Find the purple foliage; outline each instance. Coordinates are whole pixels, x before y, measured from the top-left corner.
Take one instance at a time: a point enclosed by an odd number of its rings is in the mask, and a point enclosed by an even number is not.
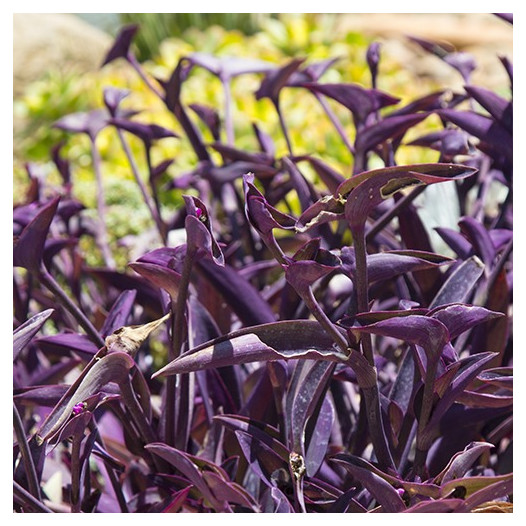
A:
[[[103,189],[99,184],[100,228],[83,228],[81,205],[71,198],[70,166],[55,147],[50,155],[63,179],[62,191],[46,199],[36,186],[14,210],[14,330],[13,334],[14,510],[18,512],[86,512],[435,513],[507,510],[512,500],[513,397],[512,274],[513,230],[512,224],[513,100],[470,83],[474,59],[428,40],[412,40],[459,72],[467,83],[463,92],[445,101],[441,90],[399,107],[400,97],[377,90],[381,60],[379,43],[370,45],[366,58],[373,85],[325,84],[319,78],[337,59],[311,63],[302,57],[282,65],[196,53],[182,59],[166,82],[149,78],[135,58],[131,46],[137,27],[124,28],[103,63],[123,58],[176,117],[180,131],[131,120],[137,112],[118,108],[128,91],[107,88],[102,109],[62,117],[56,126],[91,137],[95,173],[100,162],[94,137],[105,127],[111,127],[134,168],[125,133],[135,134],[144,142],[149,176],[146,184],[133,172],[162,243],[117,271],[105,234]],[[344,176],[310,151],[295,154],[279,101],[281,90],[306,90],[315,96],[354,158],[351,177]],[[272,100],[288,147],[288,156],[276,157],[273,140],[254,122],[258,153],[235,146],[229,80],[247,73],[262,75],[255,97]],[[436,230],[449,254],[436,253],[414,200],[430,185],[454,184],[461,214],[457,229],[440,225]],[[185,106],[179,93],[192,67],[202,67],[219,77],[225,89],[224,107]],[[198,160],[195,169],[166,181],[171,158],[152,167],[150,151],[157,140],[185,135]],[[436,153],[437,163],[398,165],[395,155],[407,132],[430,115],[438,116],[444,127],[409,143]],[[166,188],[179,188],[185,204],[170,219],[161,209],[159,194]],[[352,114],[356,133],[351,143],[324,98],[331,98]],[[92,268],[83,258],[77,241],[90,236],[106,265]],[[56,468],[63,472],[62,500],[51,499],[46,484]],[[191,115],[211,130],[215,142],[206,145]],[[184,243],[169,245],[171,230],[185,232]],[[28,165],[29,179],[38,181],[38,166]],[[293,195],[302,211],[297,217],[289,204]],[[501,191],[488,208],[491,187]],[[371,170],[373,154],[384,167]],[[501,59],[512,80],[511,62]],[[314,178],[301,171],[307,162]],[[511,15],[497,15],[512,23]]]

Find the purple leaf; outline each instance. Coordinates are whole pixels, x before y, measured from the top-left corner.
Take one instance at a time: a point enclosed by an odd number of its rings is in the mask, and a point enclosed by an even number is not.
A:
[[[353,115],[357,126],[363,125],[370,114],[379,110],[384,107],[398,103],[400,99],[391,96],[381,91],[373,89],[366,89],[357,84],[324,84],[311,83],[303,85],[313,92],[320,93],[330,98],[335,100],[347,108]]]
[[[410,114],[391,117],[387,117],[378,122],[363,128],[357,134],[355,145],[356,150],[362,152],[366,152],[374,149],[375,147],[389,139],[401,139],[406,131],[425,119],[429,115],[426,113],[419,113],[417,114]]]
[[[361,327],[354,326],[349,329],[358,338],[362,332],[381,335],[396,338],[419,346],[424,348],[428,357],[435,358],[439,356],[444,346],[449,340],[449,334],[446,326],[438,320],[430,317],[410,314],[386,319],[372,324]],[[363,318],[359,315],[355,318],[359,322]]]
[[[263,482],[270,487],[272,487],[271,475],[278,470],[287,469],[287,463],[270,447],[266,443],[262,442],[257,438],[241,430],[236,430],[235,433],[244,456],[250,467]]]
[[[116,352],[108,355],[95,362],[82,379],[78,385],[74,384],[55,407],[41,426],[38,432],[38,436],[43,440],[49,439],[60,429],[70,416],[74,406],[79,403],[83,402],[91,396],[100,392],[108,383],[112,382],[119,383],[128,377],[129,370],[133,367],[134,363],[132,358],[125,353]]]
[[[367,255],[367,266],[369,283],[391,279],[398,275],[425,269],[437,267],[452,260],[444,256],[439,256],[433,253],[421,251],[390,251]],[[354,249],[350,247],[343,247],[341,252],[342,268],[353,280],[356,272]]]
[[[473,56],[471,54],[464,52],[456,52],[450,53],[443,57],[444,62],[445,62],[458,71],[461,75],[465,82],[469,82],[470,77],[472,72],[476,69],[476,63]]]
[[[332,195],[324,197],[314,204],[300,216],[297,222],[296,229],[301,232],[305,231],[316,225],[342,217],[345,211],[351,226],[358,226],[363,225],[370,211],[377,205],[400,190],[408,186],[432,184],[444,181],[459,180],[473,175],[477,170],[471,167],[462,165],[441,163],[398,166],[373,170],[360,173],[344,181]]]
[[[197,263],[198,269],[203,275],[221,295],[236,314],[243,322],[245,326],[258,325],[275,321],[275,315],[270,306],[263,298],[257,290],[237,271],[233,268],[227,265],[223,267],[214,264],[210,261],[205,259],[200,259]]]
[[[460,231],[469,241],[472,245],[476,253],[482,260],[486,267],[491,267],[495,257],[495,249],[488,231],[482,223],[471,217],[467,216],[461,218],[459,222]]]
[[[302,359],[307,358],[338,361],[347,359],[334,348],[332,338],[327,335],[316,321],[298,320],[271,323],[239,330],[206,343],[184,354],[161,369],[154,376],[163,376],[249,362],[285,359]]]
[[[469,151],[469,147],[466,133],[456,129],[446,129],[435,132],[432,132],[412,141],[407,144],[411,146],[421,146],[431,148],[441,152],[442,156],[451,159],[457,155],[466,155]]]
[[[434,229],[454,252],[458,255],[461,260],[467,260],[472,253],[472,247],[470,242],[466,240],[464,236],[457,231],[449,228],[443,227],[438,227]]]
[[[310,477],[315,476],[323,462],[326,456],[335,420],[335,408],[328,398],[324,398],[322,405],[312,432],[305,456],[305,460],[306,474]]]
[[[484,352],[460,359],[460,366],[456,363],[452,364],[453,367],[458,368],[457,373],[434,408],[431,418],[427,426],[430,431],[434,426],[438,425],[439,421],[446,411],[457,399],[471,382],[496,355],[496,353],[488,352]]]
[[[347,470],[358,481],[363,485],[378,502],[386,513],[398,513],[404,511],[406,508],[397,490],[391,484],[381,477],[377,475],[369,464],[361,458],[355,456],[344,454],[338,454],[331,458]]]
[[[16,392],[13,397],[15,401],[19,401],[23,404],[34,404],[45,407],[54,407],[67,391],[70,385],[60,384],[55,384],[53,385],[33,386]]]
[[[108,314],[100,331],[101,336],[104,338],[115,331],[117,329],[127,324],[128,318],[132,312],[136,296],[136,290],[125,290],[118,297],[113,304]]]
[[[372,86],[376,88],[376,80],[378,71],[378,67],[380,59],[380,50],[381,44],[378,42],[374,42],[369,45],[366,54],[366,58],[369,69],[371,74],[372,82]]]
[[[146,279],[155,286],[166,290],[172,298],[176,298],[179,290],[179,284],[182,276],[177,272],[166,266],[162,266],[157,264],[140,261],[128,264],[129,267]]]
[[[403,512],[407,513],[450,513],[454,512],[462,506],[464,500],[449,498],[451,499],[431,500],[426,500],[418,502]]]
[[[488,89],[476,86],[464,86],[464,88],[469,95],[474,99],[497,121],[508,131],[511,133],[513,132],[513,103],[507,100]]]
[[[253,497],[240,485],[230,481],[225,480],[215,473],[211,471],[203,471],[202,475],[205,482],[218,500],[227,502],[237,504],[255,512],[259,511],[258,506]]]
[[[441,306],[433,310],[428,315],[440,321],[447,327],[451,340],[455,338],[462,333],[481,323],[500,317],[504,316],[504,313],[494,312],[474,305],[458,304],[451,304],[449,305]]]
[[[507,474],[499,476],[477,476],[460,478],[449,481],[441,486],[441,495],[447,498],[456,488],[463,488],[464,492],[464,498],[467,499],[472,495],[479,491],[499,483],[509,483],[502,487],[498,487],[495,498],[506,496],[507,492],[511,491],[512,485],[513,474]],[[483,503],[477,501],[477,505]]]
[[[16,360],[19,354],[27,345],[41,328],[45,322],[51,315],[54,311],[54,309],[48,309],[33,316],[13,331],[13,360]]]
[[[431,308],[452,303],[460,303],[466,301],[471,293],[476,284],[484,272],[484,266],[478,257],[474,256],[468,259],[458,266],[448,278],[436,295],[430,305]]]
[[[147,450],[164,459],[184,475],[190,482],[196,486],[208,505],[212,506],[217,511],[221,511],[224,507],[215,497],[205,481],[202,474],[196,464],[192,461],[191,456],[174,448],[170,447],[163,443],[151,443],[144,446]]]
[[[232,431],[241,431],[253,437],[260,442],[264,443],[272,449],[284,462],[288,462],[289,452],[287,449],[278,439],[279,435],[278,431],[267,424],[261,423],[239,415],[230,415],[227,414],[214,416],[214,420],[219,422]]]
[[[53,218],[57,209],[60,197],[56,197],[40,209],[36,215],[20,234],[14,238],[13,251],[13,265],[16,267],[22,267],[32,272],[39,272],[46,239]]]
[[[54,127],[64,130],[71,133],[86,133],[93,141],[100,131],[108,125],[110,118],[109,112],[105,109],[98,109],[87,112],[80,112],[67,115],[58,120],[54,123]]]
[[[133,39],[140,26],[137,25],[129,25],[122,28],[118,34],[113,45],[106,55],[101,67],[109,63],[118,58],[123,58],[127,59],[130,52],[130,47]]]
[[[435,477],[434,481],[438,484],[444,484],[454,479],[463,477],[482,454],[487,452],[494,447],[492,444],[485,442],[470,442],[463,451],[453,456],[448,464],[440,474]]]
[[[257,100],[264,98],[269,98],[274,104],[278,104],[279,95],[281,90],[287,83],[292,74],[295,72],[304,61],[304,59],[292,59],[289,63],[277,69],[273,69],[267,72],[260,86],[255,95]]]
[[[137,136],[149,147],[153,141],[165,138],[176,138],[179,136],[174,132],[161,126],[154,124],[144,124],[126,119],[117,117],[110,119],[109,123],[119,128],[127,131]]]
[[[291,382],[291,386],[287,396],[286,414],[290,428],[289,439],[294,451],[306,458],[306,442],[310,437],[305,437],[307,421],[312,417],[317,418],[315,411],[321,407],[320,401],[325,395],[326,389],[334,371],[334,365],[329,362],[317,361],[318,362],[302,361],[297,363]],[[313,477],[321,462],[314,469],[307,474]]]
[[[304,246],[295,254],[286,267],[285,272],[285,276],[287,280],[298,292],[305,291],[319,279],[327,275],[340,267],[342,260],[327,250],[320,248],[316,248],[314,253],[309,257],[312,259],[303,259],[302,250],[306,249]],[[316,240],[319,247],[319,239],[315,239],[307,243],[308,246],[312,245]]]
[[[218,57],[210,54],[199,52],[195,52],[186,57],[192,64],[200,66],[206,69],[218,77],[224,80],[247,73],[264,73],[275,70],[275,66],[268,62],[261,60],[250,59],[238,57]]]
[[[217,265],[224,266],[224,258],[223,254],[211,232],[199,217],[187,215],[185,221],[185,227],[187,234],[187,247],[196,253],[199,252],[204,251]]]
[[[98,348],[86,335],[74,333],[61,333],[53,335],[47,336],[35,339],[35,342],[42,351],[46,353],[64,355],[70,355],[71,352],[78,353],[81,357],[90,359],[97,352]]]
[[[201,120],[207,127],[210,131],[215,141],[219,141],[220,137],[220,131],[221,123],[220,118],[216,110],[208,106],[203,105],[199,104],[190,104],[189,106],[198,116]]]
[[[344,177],[339,173],[321,160],[309,155],[304,155],[300,156],[296,156],[291,159],[295,162],[308,161],[314,170],[330,192],[335,192],[339,186],[344,181]]]
[[[504,154],[510,161],[513,157],[513,142],[511,134],[501,125],[492,118],[470,111],[450,110],[446,109],[437,111],[439,116],[463,129],[478,138],[484,143],[489,144],[498,154]]]
[[[498,501],[513,494],[513,482],[512,475],[508,476],[505,476],[501,479],[471,494],[463,503],[456,512],[473,512],[476,507],[486,503]]]
[[[504,388],[511,389],[513,385],[513,367],[500,367],[498,368],[488,369],[480,373],[477,378],[485,383],[493,385]]]
[[[339,58],[333,58],[320,61],[309,64],[300,70],[293,73],[287,83],[287,86],[303,86],[305,83],[316,82]]]
[[[117,117],[117,111],[121,102],[130,94],[130,91],[113,87],[106,87],[103,92],[104,103],[112,117]]]

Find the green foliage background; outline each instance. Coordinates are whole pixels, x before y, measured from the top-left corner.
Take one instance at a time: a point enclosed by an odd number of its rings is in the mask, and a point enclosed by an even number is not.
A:
[[[321,78],[322,82],[354,82],[369,88],[371,78],[364,58],[370,41],[361,34],[340,31],[335,15],[308,15],[294,14],[275,16],[224,15],[176,20],[152,14],[124,15],[126,21],[141,22],[136,51],[143,57],[150,56],[144,66],[154,78],[167,79],[180,58],[196,51],[217,55],[257,58],[281,65],[292,57],[304,57],[308,62],[337,57],[339,61]],[[24,96],[14,103],[15,116],[26,124],[14,140],[14,203],[23,201],[28,185],[25,163],[40,163],[45,174],[46,186],[51,192],[60,179],[50,158],[50,148],[62,140],[65,145],[62,152],[72,164],[74,194],[87,208],[87,215],[95,216],[95,187],[88,141],[83,135],[72,136],[52,127],[54,121],[67,114],[101,107],[103,88],[110,85],[130,90],[131,94],[122,105],[141,111],[136,119],[146,123],[155,123],[181,132],[178,123],[124,61],[117,61],[92,74],[66,76],[52,71],[43,79],[29,86]],[[113,129],[100,132],[97,142],[103,161],[103,172],[108,208],[108,229],[118,252],[118,260],[123,266],[128,260],[129,254],[119,241],[127,236],[139,234],[153,226]],[[352,158],[314,97],[304,89],[284,89],[280,101],[290,130],[295,152],[314,154],[345,174],[350,174]],[[262,77],[258,75],[244,75],[232,81],[236,146],[250,150],[258,150],[252,127],[254,121],[276,141],[277,157],[287,152],[274,107],[268,100],[256,101],[254,95]],[[378,88],[401,98],[402,104],[439,87],[430,80],[413,78],[396,59],[382,52]],[[183,101],[187,104],[198,103],[212,106],[222,112],[224,95],[219,80],[201,68],[195,68],[183,87]],[[153,164],[168,158],[176,159],[164,177],[166,181],[194,167],[196,158],[187,141],[183,138],[159,140],[153,150]],[[438,155],[416,148],[404,147],[397,159],[398,163],[434,162]],[[350,113],[337,103],[328,101],[351,138],[353,129]],[[162,203],[167,213],[181,204],[179,191],[173,190],[162,194]],[[146,167],[141,143],[133,136],[127,135],[140,169],[145,173]],[[438,123],[432,117],[410,132],[406,140]],[[195,119],[206,141],[212,141],[210,133]],[[94,253],[88,256],[96,263],[98,255]],[[171,32],[178,36],[163,38]],[[229,28],[242,26],[245,31]],[[90,254],[92,246],[84,249]]]

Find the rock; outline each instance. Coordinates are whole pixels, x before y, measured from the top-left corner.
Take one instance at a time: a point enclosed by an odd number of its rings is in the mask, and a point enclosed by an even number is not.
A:
[[[41,77],[48,71],[54,68],[65,73],[74,71],[81,74],[95,70],[99,68],[105,55],[113,41],[111,36],[70,14],[54,14],[14,13],[13,19],[13,90],[15,98],[23,93],[25,86]]]

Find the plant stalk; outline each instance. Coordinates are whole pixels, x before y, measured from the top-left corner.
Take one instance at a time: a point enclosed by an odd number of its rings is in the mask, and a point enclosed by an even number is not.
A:
[[[187,247],[187,252],[184,258],[178,294],[175,302],[173,298],[171,303],[172,307],[171,346],[169,352],[169,360],[171,361],[177,358],[180,354],[186,338],[187,329],[185,321],[186,306],[191,273],[195,251],[189,252]],[[166,382],[166,410],[164,414],[165,424],[164,430],[165,436],[165,442],[169,445],[173,446],[175,442],[176,400],[176,375],[167,377]]]
[[[95,138],[90,135],[90,139],[92,159],[96,179],[97,189],[98,235],[97,237],[104,261],[107,267],[113,268],[116,266],[108,244],[108,236],[106,228],[106,207],[104,197],[101,168],[101,159],[95,143]]]
[[[41,501],[41,497],[40,486],[34,462],[28,443],[20,414],[16,406],[13,402],[13,424],[25,470],[29,488],[29,491],[33,497],[39,501]]]
[[[166,244],[166,236],[165,227],[160,216],[159,210],[152,203],[152,197],[149,195],[145,185],[139,173],[137,165],[127,142],[122,131],[117,127],[117,132],[123,149],[128,160],[133,175],[143,196],[144,201],[147,206],[154,221],[162,241],[165,246]]]
[[[438,365],[438,359],[429,360],[428,357],[424,384],[424,388],[420,415],[418,423],[416,439],[416,448],[414,465],[415,473],[422,477],[426,477],[426,460],[429,447],[428,441],[424,436],[424,432],[430,417],[433,408],[434,390],[435,379]]]
[[[42,284],[57,297],[63,306],[76,320],[85,331],[88,336],[99,348],[104,346],[105,342],[99,333],[90,321],[74,302],[69,297],[43,265],[42,266],[38,276]]]

